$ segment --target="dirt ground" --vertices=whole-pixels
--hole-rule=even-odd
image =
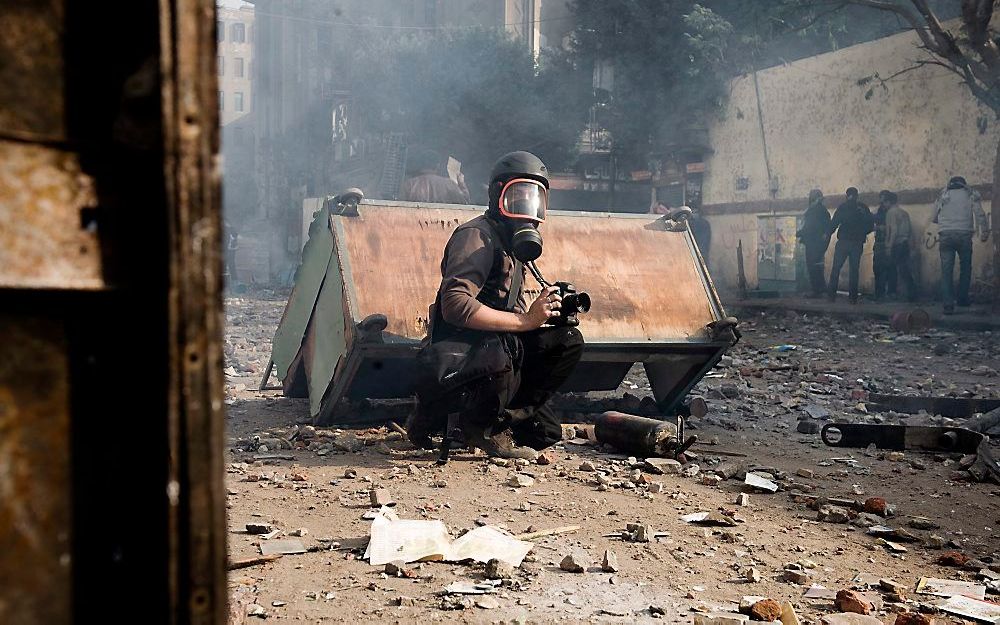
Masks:
[[[816,434],[797,433],[798,420],[909,423],[953,423],[932,415],[868,414],[860,391],[987,397],[1000,395],[1000,336],[984,332],[932,332],[919,337],[899,335],[884,324],[785,314],[756,314],[742,319],[743,340],[695,392],[707,398],[709,414],[690,423],[701,441],[686,471],[695,475],[654,475],[633,468],[628,458],[597,446],[562,443],[554,447],[553,465],[499,466],[484,457],[461,453],[443,469],[387,428],[356,431],[320,430],[315,438],[293,441],[293,449],[267,449],[295,459],[254,461],[261,442],[283,448],[294,432],[309,421],[307,401],[256,390],[284,304],[284,294],[265,292],[227,300],[228,512],[230,560],[258,555],[262,537],[245,533],[246,523],[268,523],[286,533],[304,527],[306,553],[230,572],[230,586],[240,611],[254,601],[270,620],[329,622],[691,622],[698,611],[735,611],[742,596],[753,595],[791,602],[803,624],[838,611],[830,598],[804,598],[810,582],[834,591],[875,583],[876,617],[893,624],[895,613],[935,598],[912,593],[920,576],[976,581],[981,569],[1000,570],[1000,486],[963,480],[958,455],[907,452],[899,458],[882,451],[826,448]],[[577,531],[539,539],[522,567],[492,595],[442,596],[449,583],[483,581],[483,564],[411,564],[416,578],[390,577],[347,548],[369,535],[369,490],[388,488],[401,519],[442,519],[453,535],[483,523],[516,532],[579,525]],[[893,553],[859,523],[828,523],[791,491],[852,500],[881,497],[896,508],[895,516],[880,521],[915,536],[902,553]],[[776,493],[750,492],[746,506],[734,503],[745,490],[741,473],[714,486],[703,481],[719,464],[771,474],[782,488]],[[705,527],[682,521],[684,514],[719,511],[736,521],[733,527]],[[650,394],[641,369],[635,367],[616,396]],[[630,522],[644,525],[657,534],[646,543],[623,541],[618,535]],[[891,578],[907,589],[905,606],[878,592],[878,578]],[[558,563],[571,552],[584,553],[591,565],[584,574],[561,571]],[[934,560],[950,549],[977,560],[963,568],[939,566]],[[809,580],[804,586],[784,579],[786,566],[802,567]],[[534,478],[532,486],[517,488],[506,485],[515,470]],[[605,549],[617,555],[618,573],[600,571]],[[916,529],[909,524],[919,515],[940,528]],[[959,618],[937,613],[938,622],[960,622]],[[598,408],[608,396],[592,398]]]

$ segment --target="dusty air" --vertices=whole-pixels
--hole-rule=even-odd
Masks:
[[[712,625],[999,625],[1000,607],[1000,202],[1000,35],[991,1],[953,0],[136,0],[118,6],[53,0],[0,8],[6,29],[0,71],[10,91],[0,101],[0,537],[0,622],[27,625],[98,622],[189,623],[672,623]]]

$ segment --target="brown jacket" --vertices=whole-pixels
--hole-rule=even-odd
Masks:
[[[424,173],[404,180],[401,192],[401,199],[405,201],[454,204],[468,204],[470,200],[467,190],[461,188],[449,178],[432,173]]]
[[[442,279],[438,294],[441,316],[446,323],[460,328],[465,327],[472,315],[484,305],[499,310],[504,310],[510,290],[513,272],[513,260],[504,251],[498,226],[492,226],[486,215],[480,215],[458,227],[452,235],[445,249],[441,265]],[[515,311],[522,312],[527,309],[522,290],[517,300]],[[499,271],[492,271],[495,265]],[[522,285],[524,270],[522,266]]]

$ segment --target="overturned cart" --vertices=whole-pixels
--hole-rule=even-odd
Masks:
[[[309,397],[311,414],[318,425],[348,422],[336,410],[355,401],[411,397],[415,393],[415,356],[428,327],[428,308],[439,286],[441,254],[454,228],[484,211],[481,207],[362,200],[355,193],[329,198],[316,213],[291,295],[273,341],[272,364],[286,397]],[[727,317],[687,226],[658,216],[550,211],[544,226],[545,251],[538,264],[549,279],[570,280],[593,297],[593,309],[579,320],[587,344],[581,362],[561,390],[568,392],[616,390],[634,363],[643,362],[658,408],[667,415],[737,339],[734,320]],[[525,285],[529,302],[539,288],[529,280]]]

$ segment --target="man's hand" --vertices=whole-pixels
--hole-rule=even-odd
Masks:
[[[536,329],[542,326],[552,317],[557,317],[561,315],[560,311],[562,298],[558,293],[558,287],[554,286],[550,286],[543,289],[537,298],[533,301],[528,310],[524,315],[529,329]]]

